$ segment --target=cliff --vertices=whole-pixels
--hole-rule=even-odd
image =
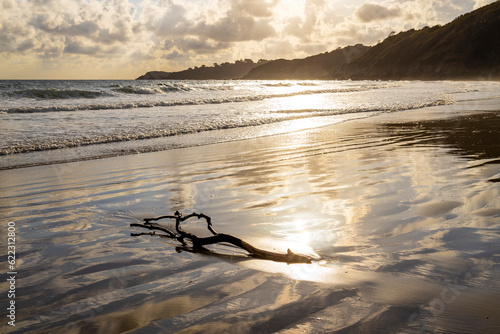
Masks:
[[[370,48],[360,44],[343,48],[339,48],[331,52],[328,52],[303,59],[287,60],[282,59],[272,61],[252,69],[248,74],[244,76],[244,79],[330,79],[334,78],[334,74],[340,70],[341,66],[358,57]]]
[[[138,80],[177,79],[205,80],[214,79],[220,80],[235,79],[240,79],[252,69],[267,62],[266,60],[260,60],[256,63],[249,59],[244,60],[239,60],[234,63],[229,63],[215,64],[212,66],[205,66],[197,67],[177,72],[170,72],[156,71],[148,72],[144,75],[136,79]]]
[[[443,26],[427,27],[420,30],[409,30],[389,37],[379,44],[372,47],[360,56],[341,68],[341,75],[354,79],[496,79],[500,79],[500,3],[498,1],[470,13],[466,14]]]

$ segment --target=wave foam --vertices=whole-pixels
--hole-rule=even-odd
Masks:
[[[51,88],[46,89],[32,89],[20,90],[7,93],[7,95],[13,97],[17,97],[39,99],[65,99],[84,98],[88,99],[101,97],[108,94],[101,91],[75,90],[57,89]]]
[[[48,106],[20,107],[0,108],[0,112],[13,113],[57,112],[71,111],[92,110],[126,109],[137,108],[164,107],[187,105],[194,105],[217,104],[241,102],[248,102],[257,101],[274,98],[287,97],[316,94],[339,93],[357,92],[375,89],[377,87],[368,86],[363,87],[357,87],[328,89],[310,90],[288,93],[239,96],[199,99],[188,99],[161,101],[133,102],[121,102],[102,104],[80,104],[70,105]],[[154,89],[138,88],[131,88],[123,87],[118,89],[135,91],[133,94],[155,94]]]
[[[169,124],[168,128],[162,127],[151,129],[139,129],[135,132],[117,133],[106,135],[96,135],[89,137],[52,139],[44,141],[40,140],[20,145],[12,145],[8,147],[0,148],[0,156],[5,155],[58,149],[109,143],[159,138],[209,131],[249,127],[308,118],[351,114],[392,112],[413,109],[417,109],[432,106],[449,104],[452,102],[445,100],[437,100],[432,102],[395,107],[344,109],[336,109],[314,110],[305,109],[295,110],[281,110],[273,112],[276,116],[272,116],[264,118],[240,119],[213,119],[200,121],[191,123],[173,124]]]

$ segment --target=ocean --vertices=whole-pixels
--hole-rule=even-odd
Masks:
[[[499,96],[500,86],[499,82],[469,82],[379,81],[205,81],[82,81],[45,80],[41,81],[10,81],[0,81],[0,168],[4,169],[92,159],[113,156],[164,150],[260,137],[324,126],[378,114],[469,101],[490,99]]]

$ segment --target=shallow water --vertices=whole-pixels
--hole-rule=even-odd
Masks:
[[[362,117],[367,117],[386,112],[419,109],[427,106],[453,104],[460,100],[479,101],[498,97],[499,82],[343,81],[155,81],[0,81],[0,169],[75,161],[201,145],[260,137],[319,127]]]
[[[500,147],[496,138],[500,122],[497,102],[480,104],[462,104],[453,108],[446,106],[376,116],[321,128],[262,138],[130,156],[0,171],[1,182],[0,215],[16,223],[16,332],[114,333],[132,331],[140,333],[197,332],[268,333],[287,329],[313,333],[330,332],[496,332],[500,323],[499,302]],[[212,217],[216,230],[235,235],[257,246],[285,252],[287,248],[318,257],[312,265],[291,265],[247,259],[237,250],[220,246],[214,250],[234,256],[217,256],[186,252],[176,241],[153,236],[131,237],[129,224],[148,217],[172,213],[176,210],[202,212]],[[186,224],[188,230],[205,233],[199,223]],[[6,256],[2,257],[2,272],[7,272]],[[1,305],[6,305],[6,294],[1,294]],[[2,224],[2,235],[6,235],[7,224]]]

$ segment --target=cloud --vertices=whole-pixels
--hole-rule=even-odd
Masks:
[[[268,1],[264,0],[243,0],[239,1],[234,1],[235,4],[233,6],[235,11],[238,12],[243,11],[251,16],[258,17],[269,17],[273,15],[273,9],[279,2],[279,0]]]
[[[330,51],[330,47],[329,45],[321,44],[314,44],[310,43],[312,44],[299,44],[296,49],[303,52],[308,55],[312,55],[322,53],[326,51]]]
[[[300,16],[296,16],[289,19],[287,24],[284,30],[286,34],[288,34],[299,38],[305,42],[310,42],[313,34],[317,32],[320,27],[319,21],[321,20],[321,15],[326,7],[325,1],[321,0],[308,0],[304,2],[304,9],[303,13],[306,15]]]
[[[35,47],[35,43],[32,39],[28,39],[22,42],[18,45],[17,50],[22,52],[28,50],[32,49]]]
[[[1,50],[11,52],[33,50],[43,53],[54,53],[54,45],[58,45],[61,52],[88,54],[95,54],[102,50],[101,45],[123,44],[131,40],[138,30],[139,22],[135,22],[136,8],[126,0],[112,0],[101,2],[89,2],[73,0],[56,0],[34,1],[21,0],[17,2],[2,0],[2,6],[5,12],[0,19],[1,24],[0,39],[9,38],[9,50]]]
[[[374,44],[386,38],[391,31],[398,32],[412,29],[420,29],[426,26],[433,26],[439,24],[444,24],[449,22],[458,16],[472,10],[472,0],[409,0],[398,2],[390,0],[384,0],[375,2],[371,0],[362,3],[356,7],[351,15],[346,17],[345,20],[336,26],[336,39],[340,45],[350,44],[354,41],[368,45]]]
[[[210,54],[230,47],[230,43],[223,43],[204,40],[194,37],[187,37],[183,38],[178,38],[174,39],[166,40],[164,42],[165,49],[169,50],[176,49],[182,51],[185,55],[185,53],[190,51],[194,51],[199,54]]]
[[[397,7],[388,8],[384,6],[378,4],[372,3],[365,3],[356,10],[355,15],[363,22],[368,22],[380,20],[384,20],[393,18],[397,17],[401,15],[401,9]]]
[[[271,10],[278,1],[248,0],[233,1],[227,2],[221,1],[217,4],[221,10],[216,14],[211,10],[189,7],[188,3],[180,4],[171,0],[167,0],[156,4],[150,3],[143,9],[140,20],[144,23],[143,28],[154,35],[160,45],[171,54],[177,53],[186,55],[189,50],[199,54],[208,54],[227,49],[235,43],[254,41],[260,41],[275,35],[275,30],[266,17],[272,15]]]
[[[265,18],[272,15],[271,11],[277,1],[268,2],[263,0],[242,0],[238,1],[231,1],[228,10],[217,20],[213,22],[200,21],[189,30],[188,33],[204,38],[208,38],[215,41],[226,42],[238,42],[262,40],[276,35],[276,31],[271,24],[271,19]]]
[[[272,55],[272,57],[261,57],[265,59],[278,58],[287,58],[292,54],[293,54],[294,49],[293,45],[290,41],[286,40],[268,40],[270,41],[266,42],[265,49],[265,54],[268,55]]]
[[[182,59],[186,56],[183,54],[181,54],[177,51],[173,51],[165,56],[165,59],[171,60],[175,60]]]
[[[497,0],[474,0],[473,10],[474,8],[474,10],[482,7],[491,3],[495,2]]]
[[[88,21],[82,22],[77,24],[69,22],[65,22],[61,19],[56,20],[52,15],[47,14],[43,13],[44,14],[35,14],[32,19],[28,22],[29,26],[43,31],[49,33],[54,34],[74,36],[88,36],[93,35],[98,32],[99,28],[96,22],[92,21]]]
[[[186,8],[178,4],[176,4],[171,1],[166,1],[156,4],[146,4],[147,6],[143,10],[140,20],[145,23],[144,24],[146,30],[154,32],[159,37],[185,34],[192,24],[186,17],[187,13]]]
[[[85,45],[80,42],[76,41],[72,41],[67,44],[64,49],[63,52],[71,54],[76,54],[93,55],[98,54],[102,51],[100,47],[95,45],[91,46]]]
[[[446,23],[459,15],[492,2],[491,0],[354,0],[350,2],[317,0],[75,0],[0,0],[0,73],[13,73],[11,69],[20,59],[40,68],[62,69],[64,63],[70,68],[75,68],[74,64],[77,60],[80,68],[92,69],[97,66],[125,68],[133,65],[143,71],[153,64],[153,69],[172,71],[172,67],[189,66],[230,61],[241,58],[265,59],[282,58],[297,58],[335,49],[340,46],[359,43],[371,45],[384,38],[392,31],[399,31]]]
[[[359,43],[366,45],[371,45],[375,44],[382,39],[388,36],[389,33],[394,30],[394,26],[387,24],[378,24],[374,25],[364,24],[360,24],[353,20],[349,20],[339,25],[336,31],[336,35],[337,41],[340,45],[351,45]]]
[[[263,19],[257,20],[249,16],[240,16],[239,14],[229,13],[229,15],[223,18],[214,24],[207,24],[202,22],[188,32],[199,36],[212,39],[216,41],[227,42],[237,42],[257,40],[262,40],[273,36],[277,33],[271,25],[270,25],[268,20]]]

